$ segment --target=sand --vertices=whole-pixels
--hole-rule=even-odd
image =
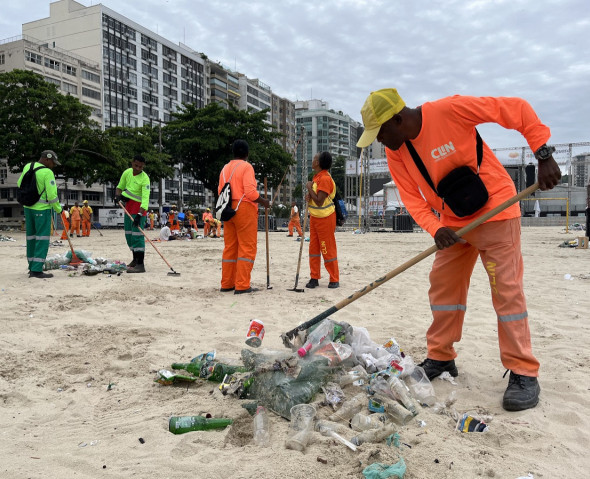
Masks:
[[[327,289],[327,277],[320,280],[321,288],[298,293],[286,290],[294,286],[299,243],[279,232],[270,234],[272,290],[266,290],[265,235],[259,233],[259,253],[253,273],[253,284],[263,289],[259,293],[238,296],[219,292],[222,240],[212,239],[158,243],[159,248],[181,277],[167,276],[168,267],[148,244],[145,275],[71,276],[60,270],[49,280],[28,279],[23,232],[8,232],[18,241],[0,243],[0,355],[0,476],[9,478],[187,477],[210,478],[362,477],[362,469],[373,462],[393,464],[402,456],[407,464],[406,478],[459,478],[490,477],[514,479],[531,473],[534,478],[586,477],[590,442],[590,362],[588,313],[590,309],[590,250],[557,247],[562,241],[582,235],[555,227],[532,227],[522,230],[525,282],[534,351],[541,362],[541,403],[530,411],[508,413],[500,407],[507,381],[499,359],[496,321],[484,268],[479,263],[473,275],[463,339],[457,346],[459,375],[455,385],[438,379],[433,382],[439,400],[456,390],[456,409],[493,415],[489,433],[462,434],[454,431],[454,420],[425,408],[411,424],[400,429],[401,447],[367,443],[354,452],[319,434],[304,454],[284,448],[289,422],[271,414],[271,447],[259,448],[252,442],[252,420],[236,398],[222,396],[212,383],[200,381],[189,386],[162,386],[153,381],[158,370],[216,348],[218,357],[238,360],[250,319],[263,319],[267,331],[261,348],[284,351],[279,335],[320,312],[431,246],[433,240],[425,233],[337,233],[341,279],[341,289]],[[425,333],[430,323],[427,276],[433,260],[431,256],[334,315],[334,319],[367,328],[373,340],[380,343],[394,336],[405,352],[420,362],[426,353]],[[73,238],[75,247],[109,259],[131,260],[122,230],[107,230],[87,238]],[[206,414],[236,419],[227,430],[174,435],[166,430],[169,416]],[[307,281],[309,270],[304,247],[300,287]],[[318,417],[326,417],[331,410],[318,404]],[[49,248],[51,253],[66,252],[67,246]],[[359,391],[350,385],[344,392],[350,397]]]

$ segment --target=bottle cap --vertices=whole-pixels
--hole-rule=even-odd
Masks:
[[[301,347],[298,351],[298,355],[301,357],[303,357],[307,354],[307,350],[303,347]]]

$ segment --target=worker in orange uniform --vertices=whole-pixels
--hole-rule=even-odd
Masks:
[[[503,409],[514,411],[535,407],[539,401],[540,389],[538,379],[539,363],[532,351],[527,309],[523,288],[523,262],[520,243],[520,207],[516,202],[460,238],[454,232],[515,196],[516,192],[512,179],[492,151],[482,140],[475,127],[480,124],[495,123],[522,133],[538,161],[538,183],[542,190],[552,189],[561,179],[560,170],[552,155],[554,148],[546,146],[551,131],[539,119],[530,105],[520,98],[471,97],[458,95],[426,103],[416,108],[408,108],[395,89],[389,88],[370,93],[361,111],[365,130],[358,143],[357,147],[367,147],[376,139],[385,146],[389,169],[406,207],[416,222],[433,236],[437,249],[430,276],[429,298],[433,321],[427,332],[428,356],[421,364],[430,380],[444,372],[457,376],[455,343],[461,339],[471,274],[479,256],[488,274],[497,323],[501,362],[511,375],[503,399]],[[449,188],[445,188],[451,177],[456,179]]]
[[[154,210],[150,210],[149,215],[148,213],[148,217],[150,224],[150,230],[154,230],[154,227],[155,215],[153,211]]]
[[[73,237],[73,232],[76,231],[77,237],[81,237],[80,231],[80,227],[82,215],[82,210],[79,206],[79,203],[76,201],[74,206],[70,210],[70,237]]]
[[[84,200],[83,203],[84,206],[81,208],[82,224],[82,236],[89,237],[90,235],[91,224],[93,212],[92,208],[88,204],[88,200]]]
[[[260,289],[251,287],[250,279],[257,252],[258,204],[268,209],[269,205],[268,199],[261,197],[257,190],[257,183],[252,165],[247,161],[249,153],[248,143],[244,140],[237,140],[232,144],[233,159],[224,166],[220,174],[218,190],[218,195],[229,180],[232,194],[232,208],[237,211],[230,220],[224,222],[224,248],[222,256],[222,275],[220,292],[232,291],[236,294],[248,293],[257,291]]]
[[[180,228],[178,218],[178,213],[176,209],[176,205],[172,205],[172,209],[170,211],[168,215],[168,223],[169,221],[171,225],[170,227],[171,231],[180,231]]]
[[[209,237],[214,238],[221,238],[221,228],[222,222],[211,215],[207,218],[207,223],[209,227],[210,231]]]
[[[293,237],[293,229],[297,230],[299,237],[303,237],[303,233],[301,228],[299,212],[298,208],[295,201],[292,201],[292,205],[290,217],[290,220],[288,224],[288,237]]]
[[[63,215],[61,215],[62,220],[63,224],[63,229],[61,237],[62,240],[67,240],[67,237],[70,226],[69,219],[69,213],[68,211],[67,206],[63,208]]]
[[[187,215],[189,221],[189,225],[193,228],[195,232],[198,232],[198,227],[195,215],[193,214],[191,210],[188,210]]]
[[[208,220],[213,217],[210,208],[206,208],[205,212],[203,212],[202,217],[202,219],[204,223],[204,236],[206,237],[209,235],[210,229],[209,221]]]
[[[337,255],[337,249],[335,237],[336,219],[335,207],[333,202],[336,192],[336,186],[329,172],[332,162],[332,157],[329,152],[322,152],[314,156],[312,163],[312,169],[316,173],[312,181],[307,182],[307,191],[306,198],[308,202],[308,208],[310,215],[310,241],[309,250],[310,280],[306,285],[307,289],[318,287],[321,276],[321,257],[323,257],[324,265],[329,274],[329,281],[328,288],[339,288],[339,271]]]

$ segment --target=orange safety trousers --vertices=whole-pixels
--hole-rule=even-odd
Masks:
[[[68,221],[64,221],[62,217],[63,225],[63,229],[61,237],[62,240],[67,240],[67,238],[69,227],[69,223]]]
[[[309,253],[310,275],[312,279],[321,279],[321,258],[323,255],[324,265],[329,274],[329,282],[339,282],[339,273],[335,235],[336,223],[336,214],[332,213],[330,216],[323,218],[318,218],[310,215],[310,236]]]
[[[91,227],[90,220],[82,220],[82,235],[85,236],[90,236],[90,229]]]
[[[70,219],[71,223],[70,234],[72,234],[75,230],[78,237],[79,235],[80,237],[80,219],[76,220]]]
[[[190,221],[190,226],[197,232],[198,232],[198,228],[197,224],[196,219],[194,219]]]
[[[302,238],[303,234],[299,218],[298,217],[290,220],[288,224],[288,228],[289,236],[293,234],[294,227],[297,231],[299,236]]]
[[[224,249],[222,255],[222,271],[221,288],[227,289],[235,287],[236,290],[244,290],[249,288],[251,273],[256,256],[257,248],[258,209],[256,204],[242,201],[239,206],[238,210],[231,220],[224,222]],[[232,200],[233,209],[238,205],[238,200]]]
[[[532,353],[531,341],[526,304],[523,288],[523,263],[520,240],[520,218],[504,220],[484,223],[461,237],[468,242],[464,244],[458,243],[449,248],[437,251],[430,275],[429,299],[434,320],[427,332],[428,358],[443,361],[451,360],[457,356],[453,344],[461,339],[470,278],[479,255],[488,275],[492,296],[492,303],[497,315],[500,355],[503,366],[517,374],[538,377],[539,363]]]

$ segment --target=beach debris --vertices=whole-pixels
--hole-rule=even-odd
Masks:
[[[448,371],[445,371],[435,378],[436,379],[445,380],[449,382],[454,385],[458,385],[457,384],[455,380]]]
[[[177,382],[191,382],[196,381],[197,377],[183,375],[175,373],[165,369],[157,371],[154,381],[160,384],[165,385],[171,385]]]
[[[488,432],[488,425],[481,419],[465,413],[457,422],[456,429],[461,432],[465,433],[478,432]]]
[[[3,241],[10,242],[15,242],[17,241],[13,238],[9,236],[4,235],[0,235],[0,241],[5,242]]]
[[[341,404],[344,398],[344,393],[339,385],[333,382],[328,382],[322,389],[325,395],[325,404],[329,405],[334,410]]]
[[[534,475],[533,477],[532,473],[529,473],[525,476],[521,476],[515,479],[534,479]]]
[[[381,479],[396,478],[403,479],[406,471],[406,465],[403,458],[399,458],[401,459],[395,464],[389,466],[381,463],[374,463],[365,468],[362,473],[366,479]]]
[[[573,276],[570,274],[568,273],[564,275],[564,280],[574,280]]]
[[[201,416],[184,416],[176,417],[174,416],[169,419],[169,431],[175,434],[183,434],[192,431],[214,430],[219,429],[224,429],[233,423],[233,419],[229,418],[209,418]]]
[[[328,460],[319,456],[317,458],[317,462],[319,462],[323,464],[327,464],[328,462]]]
[[[138,439],[141,444],[144,444],[145,442],[145,440],[141,437]]]

